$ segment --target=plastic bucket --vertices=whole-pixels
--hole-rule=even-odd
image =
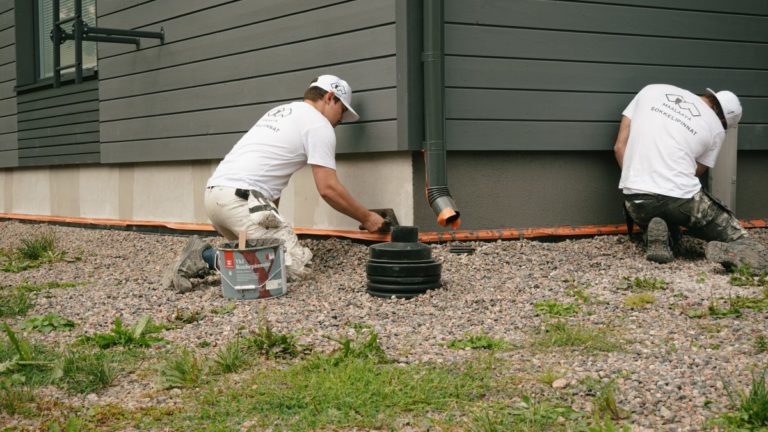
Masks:
[[[237,242],[226,243],[218,249],[217,253],[219,272],[221,276],[222,294],[225,298],[236,299],[260,299],[281,296],[287,292],[286,273],[284,266],[284,247],[279,239],[266,238],[247,241],[245,249],[237,249]]]

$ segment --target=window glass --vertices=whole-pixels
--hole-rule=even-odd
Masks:
[[[53,76],[53,46],[50,36],[53,24],[52,7],[52,0],[37,0],[38,20],[38,78],[47,78]],[[87,42],[82,43],[83,55],[83,68],[95,68],[97,63],[96,42]],[[83,21],[91,26],[96,26],[95,0],[81,0]],[[67,40],[61,47],[60,61],[62,66],[74,64],[75,52],[75,45],[73,40]],[[74,0],[60,0],[60,19],[74,16]],[[72,33],[72,21],[63,23],[62,27],[67,33]],[[63,73],[74,71],[74,67],[62,70]]]

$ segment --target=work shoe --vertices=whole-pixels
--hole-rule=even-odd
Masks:
[[[732,270],[739,266],[748,265],[752,271],[759,273],[768,272],[768,249],[756,241],[749,238],[742,238],[732,242],[728,242],[712,241],[707,244],[705,251],[706,256],[708,260],[722,264],[727,270]]]
[[[180,293],[188,292],[192,290],[192,284],[189,278],[202,276],[208,271],[208,267],[202,256],[202,252],[206,249],[211,246],[196,236],[191,236],[181,253],[174,263],[166,272],[161,283],[165,288],[174,290]]]
[[[670,246],[670,240],[669,231],[666,222],[662,219],[657,217],[650,220],[647,230],[647,241],[646,258],[650,261],[658,263],[668,263],[674,260],[674,256]]]

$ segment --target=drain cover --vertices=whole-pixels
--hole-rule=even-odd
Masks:
[[[367,292],[371,295],[384,298],[412,298],[429,290],[441,287],[441,264],[432,259],[432,252],[430,247],[425,244],[418,242],[418,228],[411,226],[400,226],[394,228],[391,237],[391,242],[372,245],[369,249],[369,260],[367,266]]]

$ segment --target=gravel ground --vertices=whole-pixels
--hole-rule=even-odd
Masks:
[[[758,335],[768,336],[765,311],[743,310],[742,317],[690,318],[686,312],[702,309],[729,296],[761,296],[760,288],[731,286],[722,267],[704,260],[702,242],[686,238],[684,257],[664,266],[646,261],[639,247],[624,236],[605,236],[556,242],[522,241],[476,242],[474,255],[449,254],[448,245],[432,245],[433,256],[443,263],[443,287],[411,300],[381,300],[365,293],[367,245],[337,239],[301,241],[315,253],[313,277],[291,285],[286,296],[267,300],[231,301],[221,296],[218,276],[209,276],[191,293],[179,294],[160,288],[160,276],[186,242],[186,237],[121,231],[0,222],[0,248],[11,249],[46,228],[55,231],[59,247],[83,260],[73,263],[61,262],[18,273],[0,273],[0,285],[10,287],[24,283],[79,282],[79,287],[36,293],[36,305],[27,316],[55,312],[78,323],[75,332],[26,333],[31,340],[54,344],[68,344],[81,334],[109,331],[118,315],[129,325],[147,314],[158,322],[171,321],[178,312],[201,312],[204,319],[161,334],[173,343],[195,348],[200,340],[211,341],[209,353],[233,338],[244,328],[255,328],[263,314],[277,332],[300,332],[300,341],[326,352],[336,345],[323,336],[349,334],[348,323],[367,323],[374,327],[387,354],[402,363],[430,361],[441,363],[460,361],[475,355],[474,351],[450,350],[442,344],[470,333],[483,333],[509,341],[514,348],[499,354],[511,374],[528,378],[532,386],[539,385],[534,377],[551,370],[564,376],[551,391],[572,395],[577,409],[589,410],[589,399],[578,382],[585,378],[616,379],[618,404],[630,412],[634,430],[702,430],[707,419],[728,408],[723,379],[744,387],[751,381],[750,370],[768,365],[768,352],[757,353],[754,341]],[[623,342],[620,351],[603,353],[561,348],[534,348],[531,342],[551,318],[537,314],[533,304],[548,299],[574,303],[573,288],[581,289],[591,299],[570,322],[612,328]],[[174,393],[148,395],[142,377],[120,377],[115,385],[97,394],[73,397],[49,387],[49,397],[76,404],[120,403],[129,406],[174,402]],[[630,310],[623,301],[630,292],[619,287],[623,277],[664,278],[669,284],[667,289],[653,292],[658,301],[644,308]],[[768,246],[768,230],[754,229],[750,234]],[[211,310],[234,302],[233,312],[218,315]],[[207,240],[216,244],[223,239],[212,237]]]

